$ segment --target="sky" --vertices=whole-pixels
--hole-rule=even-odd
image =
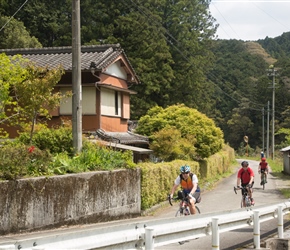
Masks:
[[[290,0],[216,0],[212,0],[210,6],[210,12],[215,19],[219,26],[217,33],[219,39],[235,39],[247,41],[255,41],[259,39],[265,39],[267,36],[273,38],[281,35],[285,32],[290,32]]]

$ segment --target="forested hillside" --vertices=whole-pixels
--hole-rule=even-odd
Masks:
[[[101,0],[95,1],[81,0],[81,41],[82,45],[95,44],[120,43],[141,80],[142,84],[133,88],[139,93],[131,98],[132,111],[131,118],[137,120],[151,108],[157,105],[165,108],[170,105],[182,103],[189,107],[194,108],[214,119],[217,125],[223,130],[226,141],[236,149],[243,145],[243,138],[246,134],[249,138],[249,144],[253,149],[262,147],[262,122],[264,113],[264,125],[266,129],[267,113],[269,116],[271,129],[272,96],[273,92],[272,83],[273,78],[267,76],[269,66],[273,64],[278,73],[275,82],[275,130],[282,128],[290,128],[290,121],[288,117],[290,103],[289,80],[290,75],[289,44],[290,33],[285,33],[275,38],[267,38],[254,42],[246,42],[239,40],[216,40],[215,35],[216,29],[215,20],[209,12],[209,1],[186,0],[182,1],[128,0]],[[22,0],[2,0],[0,4],[0,48],[71,46],[71,1],[61,0],[29,0],[24,5]],[[276,144],[281,146],[284,141],[284,134],[276,137]],[[267,105],[270,101],[269,111]]]
[[[273,38],[266,37],[265,39],[256,41],[271,55],[271,56],[278,59],[288,57],[290,56],[290,32],[285,32],[287,33],[284,33],[280,36]]]

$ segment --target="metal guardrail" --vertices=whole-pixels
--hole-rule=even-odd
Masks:
[[[187,240],[203,237],[208,235],[212,235],[212,249],[219,250],[219,234],[225,232],[251,225],[254,225],[254,244],[255,248],[260,248],[260,223],[275,218],[278,220],[278,237],[283,239],[283,215],[290,213],[290,201],[288,200],[282,203],[274,204],[267,206],[259,206],[249,210],[241,209],[226,211],[218,213],[200,214],[199,215],[174,218],[159,219],[145,220],[147,221],[118,224],[112,226],[96,227],[70,230],[70,232],[58,232],[54,235],[47,235],[22,239],[13,239],[13,242],[9,242],[5,245],[0,245],[0,250],[16,249],[27,250],[77,249],[135,249],[139,249],[152,250],[156,247]]]

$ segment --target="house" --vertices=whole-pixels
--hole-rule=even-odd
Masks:
[[[103,140],[111,141],[117,139],[119,145],[122,140],[117,137],[126,138],[126,145],[148,147],[148,139],[144,137],[142,138],[132,133],[128,133],[128,126],[130,118],[130,95],[137,93],[129,89],[133,84],[140,84],[140,81],[128,59],[125,53],[119,44],[109,44],[103,45],[81,46],[81,74],[82,96],[82,125],[83,133],[88,134],[95,134]],[[54,68],[62,64],[65,72],[60,81],[56,86],[55,90],[63,93],[72,90],[72,47],[51,47],[49,48],[1,49],[0,53],[4,53],[10,56],[20,54],[24,58],[30,60],[38,66],[45,67]],[[68,120],[72,121],[72,97],[61,103],[58,109],[51,112],[52,119],[48,121],[48,127],[60,126],[64,122]],[[6,129],[12,139],[17,136],[17,127],[8,127]],[[150,154],[151,150],[145,153]]]
[[[286,174],[290,174],[290,146],[288,146],[286,147],[281,149],[280,151],[283,152],[283,172]]]

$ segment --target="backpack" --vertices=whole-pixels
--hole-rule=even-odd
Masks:
[[[200,203],[201,199],[200,190],[200,188],[198,184],[194,195],[194,196],[196,199],[196,203]],[[193,173],[190,173],[189,175],[192,181]],[[181,173],[180,176],[181,181],[185,179],[183,177]]]

